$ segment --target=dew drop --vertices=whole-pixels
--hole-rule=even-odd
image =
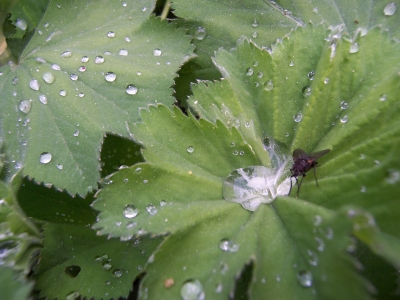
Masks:
[[[250,67],[246,69],[246,75],[248,76],[252,76],[254,72],[252,68],[251,69]]]
[[[323,252],[325,248],[325,244],[323,240],[324,239],[318,238],[320,237],[315,237],[315,240],[317,244],[317,250],[321,252]]]
[[[237,150],[234,150],[233,153],[233,155],[237,156],[239,153]]]
[[[127,86],[126,89],[126,93],[130,95],[134,95],[137,94],[138,90],[138,89],[135,85],[131,84]]]
[[[329,78],[325,78],[324,80],[324,84],[328,84],[329,82]]]
[[[153,56],[158,57],[162,55],[162,51],[160,49],[156,49],[154,50],[153,51]]]
[[[121,56],[128,56],[128,50],[124,49],[120,49],[119,54]]]
[[[381,101],[385,101],[387,99],[387,95],[386,94],[382,94],[379,99]]]
[[[102,266],[104,270],[110,270],[112,267],[111,261],[112,260],[108,259],[102,262]]]
[[[198,27],[195,32],[195,38],[198,40],[203,40],[206,36],[207,34],[205,28],[201,27]]]
[[[39,158],[40,163],[45,164],[49,163],[52,159],[52,155],[48,152],[45,152],[41,154]]]
[[[307,86],[305,86],[302,90],[303,95],[306,97],[310,96],[311,94],[311,87]]]
[[[188,146],[187,149],[188,154],[189,153],[193,153],[194,151],[194,147],[192,146]]]
[[[154,215],[157,214],[158,210],[157,209],[153,204],[150,204],[146,206],[146,210],[150,215]]]
[[[224,251],[231,252],[237,252],[239,249],[239,245],[236,244],[231,241],[231,240],[224,238],[219,243],[219,248]]]
[[[332,240],[334,236],[334,232],[332,228],[331,227],[327,227],[325,233],[326,238],[331,240],[331,238]]]
[[[110,30],[107,34],[107,37],[112,38],[116,37],[115,36],[115,32],[111,31]]]
[[[217,284],[217,285],[215,289],[216,294],[217,293],[221,293],[223,291],[223,287],[222,283],[221,283]]]
[[[105,76],[106,81],[111,82],[115,81],[116,77],[116,74],[112,72],[107,72]]]
[[[348,120],[348,116],[346,115],[344,115],[340,120],[341,123],[346,123]]]
[[[67,94],[65,90],[60,90],[60,93],[59,91],[60,96],[64,96],[63,97],[67,95],[65,94]]]
[[[108,280],[104,283],[107,285],[111,285],[111,281]]]
[[[349,53],[357,53],[359,50],[359,44],[357,43],[355,43],[351,45],[349,51]]]
[[[386,182],[390,184],[395,184],[399,182],[400,180],[400,171],[393,169],[389,169],[388,172],[389,173],[387,177],[386,178]]]
[[[302,117],[302,113],[300,112],[296,114],[295,114],[293,118],[296,123],[297,121],[297,123],[301,121],[303,116]]]
[[[343,101],[340,103],[340,108],[343,110],[347,109],[349,105],[347,102]]]
[[[84,66],[80,66],[78,69],[79,72],[85,72],[86,71],[86,67]]]
[[[78,80],[78,75],[74,74],[71,74],[70,77],[70,79],[74,81]]]
[[[293,61],[290,61],[289,66],[291,67],[295,65]]]
[[[297,279],[300,285],[307,288],[312,286],[313,282],[312,272],[303,270],[297,273]]]
[[[315,266],[319,265],[318,264],[318,257],[315,252],[311,251],[312,250],[307,250],[307,252],[309,256],[310,257],[308,262],[312,265]]]
[[[161,208],[162,207],[167,205],[167,201],[165,200],[161,200],[160,203]]]
[[[259,25],[256,19],[255,19],[253,23],[252,22],[252,27],[257,28]]]
[[[127,42],[131,42],[131,39],[129,37],[125,37],[125,41]]]
[[[74,136],[76,137],[79,136],[79,132],[80,134],[79,130],[76,130],[73,135]]]
[[[319,226],[322,222],[322,217],[319,215],[315,215],[313,221],[313,225],[315,226]]]
[[[51,72],[47,72],[43,74],[43,79],[46,83],[51,84],[55,81],[55,77]]]
[[[104,63],[104,57],[102,56],[96,56],[94,62],[96,64],[100,64]]]
[[[396,11],[397,8],[395,3],[393,2],[385,6],[384,11],[383,9],[384,15],[388,16],[392,16]]]
[[[35,79],[34,79],[30,81],[29,85],[32,90],[38,91],[40,89],[40,85],[38,81]]]
[[[19,19],[16,19],[15,24],[16,27],[23,31],[25,31],[27,28],[27,22],[25,20],[21,19],[17,18]]]
[[[258,32],[254,31],[252,34],[253,39],[254,38],[257,38],[258,36]]]
[[[56,64],[52,64],[51,68],[54,70],[58,71],[62,69],[61,68],[60,66]]]
[[[115,278],[119,278],[123,275],[123,271],[120,269],[114,269],[112,272],[112,276]]]
[[[135,74],[137,74],[137,76],[141,76],[143,74],[139,71]]]
[[[62,170],[63,169],[63,165],[62,164],[58,164],[56,165],[57,169]]]
[[[180,292],[181,296],[183,300],[204,300],[205,298],[205,294],[202,286],[199,280],[191,279],[185,282],[182,286]]]
[[[314,71],[310,71],[308,74],[309,81],[310,80],[314,80],[315,71],[314,73]]]
[[[14,77],[12,80],[12,84],[15,85],[19,82],[19,81],[18,77]]]
[[[148,182],[148,180],[146,179],[142,181],[144,182],[142,183],[147,184]]]
[[[262,78],[264,76],[263,72],[259,71],[257,74],[258,79],[259,78]]]
[[[20,111],[26,114],[28,114],[31,110],[32,106],[32,102],[29,98],[28,100],[24,100],[20,101],[19,106],[18,106]]]
[[[81,58],[81,62],[84,63],[88,62],[89,61],[89,57],[88,56],[84,56]]]
[[[70,51],[65,51],[61,53],[60,56],[60,57],[64,58],[68,58],[72,56],[72,52]]]
[[[267,80],[264,84],[264,90],[269,91],[273,90],[274,86],[272,81],[270,79],[268,82]]]
[[[143,170],[139,167],[135,169],[135,173],[137,174],[140,174],[142,171]]]
[[[133,204],[129,204],[127,205],[126,205],[123,211],[123,215],[128,219],[136,217],[138,214],[138,210]]]
[[[364,193],[366,192],[366,187],[364,186],[362,186],[360,190],[363,194]]]
[[[126,224],[126,228],[129,229],[135,228],[137,225],[137,223],[135,222],[129,222]]]

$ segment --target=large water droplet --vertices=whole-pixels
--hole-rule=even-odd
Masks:
[[[96,56],[94,62],[96,64],[100,64],[104,63],[104,57],[102,56]]]
[[[303,117],[301,112],[300,112],[296,114],[295,114],[293,118],[295,122],[300,122],[302,120],[302,116]]]
[[[112,276],[115,278],[120,278],[123,274],[123,270],[119,269],[114,269],[112,272]]]
[[[39,101],[43,104],[47,104],[47,97],[45,95],[41,94],[40,96],[39,94]]]
[[[162,55],[162,51],[160,49],[156,49],[154,50],[153,51],[153,56],[158,57]]]
[[[25,31],[27,28],[27,22],[25,20],[21,19],[17,18],[19,19],[16,19],[15,24],[15,26],[23,31]]]
[[[205,294],[202,286],[199,280],[191,279],[185,282],[182,286],[180,292],[181,296],[183,300],[204,300],[205,298]]]
[[[205,28],[201,27],[198,27],[195,32],[195,38],[198,40],[203,40],[206,36],[207,34]]]
[[[311,94],[311,87],[307,86],[305,86],[302,90],[303,95],[306,97],[310,96]]]
[[[60,56],[60,57],[64,58],[68,58],[72,56],[72,52],[70,51],[65,51],[61,53]]]
[[[194,147],[192,146],[188,146],[187,149],[188,154],[189,153],[193,153],[194,151]]]
[[[138,90],[138,89],[135,85],[131,84],[127,86],[126,89],[126,93],[130,95],[134,95],[137,94]]]
[[[45,164],[49,163],[52,159],[52,155],[50,153],[46,152],[45,152],[41,154],[39,158],[40,163]]]
[[[116,77],[116,74],[112,72],[107,72],[105,76],[106,81],[111,82],[115,81]]]
[[[311,287],[313,283],[313,277],[311,272],[309,271],[301,270],[303,271],[298,272],[297,277],[299,284],[304,287]]]
[[[137,216],[138,214],[138,210],[133,204],[130,204],[126,205],[123,211],[123,215],[127,218],[133,218]]]
[[[146,206],[146,210],[150,215],[154,215],[157,214],[158,210],[157,209],[153,204],[150,204]]]
[[[314,80],[315,71],[314,73],[314,71],[310,71],[308,74],[309,81],[310,80]]]
[[[29,85],[32,90],[38,91],[40,89],[40,85],[38,81],[35,79],[34,79],[30,81]]]
[[[254,72],[252,68],[251,69],[250,67],[246,69],[246,75],[248,76],[252,76]]]
[[[343,110],[347,109],[349,105],[347,102],[343,101],[340,103],[340,108]]]
[[[290,181],[288,177],[283,175],[287,162],[284,162],[283,166],[276,171],[272,169],[261,166],[254,166],[245,168],[241,168],[234,171],[225,179],[223,187],[223,195],[225,199],[230,202],[240,203],[245,210],[255,211],[261,203],[270,203],[279,195],[287,195],[290,188]]]
[[[266,91],[270,91],[273,90],[274,86],[272,81],[270,79],[268,82],[267,80],[264,84],[264,88]]]
[[[119,54],[121,56],[128,56],[128,50],[124,49],[120,49]]]
[[[348,116],[346,115],[344,115],[340,120],[341,123],[346,123],[348,120]]]
[[[32,106],[32,102],[29,98],[28,100],[24,100],[20,101],[19,105],[18,107],[20,111],[26,114],[28,114],[31,110]]]
[[[47,72],[43,74],[43,79],[46,83],[51,84],[55,81],[55,77],[51,72]]]
[[[357,43],[355,43],[351,45],[349,51],[349,53],[357,53],[359,50],[359,44]]]
[[[224,238],[219,243],[219,248],[224,251],[231,252],[237,252],[239,249],[239,245],[234,243],[234,242],[228,239]]]
[[[385,16],[391,16],[395,13],[397,8],[395,3],[393,2],[388,4],[387,4],[384,9],[383,11]]]

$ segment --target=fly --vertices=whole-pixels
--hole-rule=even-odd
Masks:
[[[290,188],[288,195],[290,194],[292,187],[292,178],[296,179],[296,184],[298,185],[297,196],[298,197],[300,189],[302,182],[308,171],[312,168],[314,169],[314,175],[317,187],[318,183],[317,179],[316,174],[317,159],[328,153],[331,149],[328,149],[308,154],[302,149],[295,149],[293,152],[293,160],[294,162],[292,167],[290,170],[291,174],[290,179],[291,183]],[[300,183],[298,181],[298,176],[302,176]]]

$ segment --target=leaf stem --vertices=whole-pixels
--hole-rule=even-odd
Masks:
[[[166,19],[167,16],[169,12],[171,3],[171,0],[167,0],[164,6],[163,11],[161,15],[161,19],[163,20]]]

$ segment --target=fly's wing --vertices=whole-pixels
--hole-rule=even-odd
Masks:
[[[315,159],[316,160],[321,157],[328,153],[330,150],[331,149],[327,149],[323,150],[309,154],[309,156]]]
[[[308,155],[304,150],[300,149],[295,149],[293,152],[293,159],[295,159],[301,156],[308,156]]]

